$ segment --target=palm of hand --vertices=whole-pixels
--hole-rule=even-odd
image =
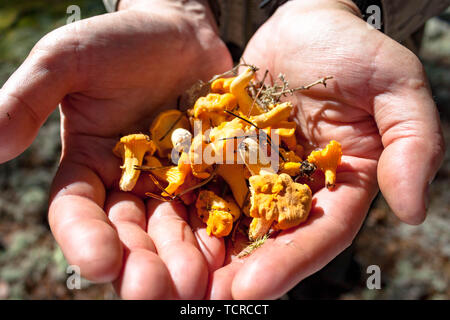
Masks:
[[[424,98],[429,94],[424,76],[417,58],[406,49],[384,35],[368,26],[364,21],[340,7],[328,10],[315,10],[312,3],[310,8],[296,8],[296,3],[289,3],[281,9],[254,35],[244,54],[245,62],[260,67],[260,78],[267,68],[274,77],[282,73],[289,82],[290,88],[306,85],[325,76],[334,76],[326,88],[318,86],[288,97],[296,107],[295,118],[301,130],[299,143],[305,146],[306,155],[315,148],[326,145],[332,139],[342,143],[344,155],[338,173],[336,190],[329,191],[321,186],[315,191],[311,212],[307,222],[294,230],[287,230],[270,239],[259,249],[243,261],[228,259],[230,263],[215,272],[209,294],[216,298],[241,298],[245,299],[278,298],[301,280],[321,268],[351,243],[361,226],[370,204],[378,191],[377,174],[385,196],[399,217],[411,223],[423,220],[424,205],[422,199],[414,199],[409,195],[402,196],[392,190],[405,183],[399,170],[406,164],[415,167],[414,163],[401,159],[401,155],[411,149],[400,140],[416,133],[407,116],[422,102],[434,114],[432,104]],[[406,186],[412,193],[423,194],[422,183],[412,187]],[[390,108],[406,109],[403,114],[392,112]],[[423,146],[423,142],[416,142],[413,147]],[[437,125],[434,129],[437,136],[439,130]]]
[[[140,13],[119,13],[109,16],[82,21],[76,28],[78,42],[68,39],[60,45],[62,50],[75,47],[79,82],[70,94],[65,97],[61,106],[63,151],[60,167],[53,183],[49,213],[49,222],[55,237],[69,262],[80,266],[82,275],[95,281],[114,281],[117,290],[123,298],[202,298],[206,289],[208,270],[193,234],[186,222],[188,218],[184,207],[176,204],[160,204],[155,201],[145,202],[144,192],[156,190],[150,180],[144,173],[132,193],[118,192],[118,183],[120,176],[120,160],[113,155],[112,148],[122,135],[137,132],[148,132],[151,121],[160,108],[176,106],[178,96],[190,85],[198,79],[207,80],[213,75],[231,68],[231,59],[223,43],[212,31],[204,30],[200,35],[179,30],[180,20],[150,16]],[[183,273],[185,260],[192,261],[192,272]]]

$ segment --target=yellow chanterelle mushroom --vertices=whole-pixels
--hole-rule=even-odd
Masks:
[[[210,125],[217,126],[226,120],[228,116],[224,111],[226,110],[230,111],[234,109],[237,105],[237,101],[235,96],[229,93],[221,94],[214,93],[210,93],[205,97],[200,97],[196,102],[194,106],[193,115],[195,119],[199,119],[203,121],[204,125],[207,127]]]
[[[216,195],[214,192],[206,190],[202,190],[199,194],[196,202],[197,214],[207,225],[207,230],[208,235],[213,235],[217,237],[225,237],[231,232],[233,224],[240,216],[240,211],[234,200],[229,197],[224,199]]]
[[[168,184],[167,186],[161,194],[162,196],[171,195],[175,195],[179,187],[184,183],[186,178],[191,172],[191,168],[188,157],[187,153],[183,152],[180,157],[176,166],[168,166],[164,167],[158,159],[154,157],[145,157],[146,165],[154,168],[151,173],[160,179],[167,182]]]
[[[250,240],[255,240],[264,236],[272,226],[276,230],[284,230],[298,225],[306,220],[310,211],[312,202],[312,193],[308,185],[304,184],[295,183],[289,175],[285,174],[265,174],[252,176],[249,180],[251,194],[250,203],[251,201],[250,214],[253,219],[250,225],[249,236]]]
[[[254,67],[249,67],[242,73],[233,80],[230,85],[230,93],[234,95],[237,99],[240,111],[245,115],[255,115],[259,114],[263,112],[257,102],[253,100],[247,92],[246,88],[254,77],[256,71]]]
[[[115,155],[123,159],[123,165],[121,166],[122,174],[119,186],[122,191],[131,191],[135,186],[140,174],[140,170],[136,170],[134,166],[141,166],[145,154],[147,153],[151,155],[156,151],[156,147],[152,140],[150,140],[149,136],[142,134],[131,134],[121,138],[114,148],[113,151]]]
[[[330,189],[335,186],[336,176],[336,170],[338,166],[341,162],[342,152],[340,143],[332,139],[325,148],[320,150],[314,151],[308,156],[307,161],[317,166],[317,168],[324,172],[325,176],[325,183],[327,188]]]
[[[231,77],[229,78],[221,78],[214,80],[211,84],[210,89],[211,87],[211,92],[216,93],[224,94],[225,93],[230,93],[230,86],[232,82],[237,78],[235,77]]]
[[[292,111],[293,107],[290,102],[284,102],[273,107],[270,111],[250,117],[251,122],[258,127],[263,129],[264,128],[275,126],[279,125],[282,121],[286,121],[289,117]]]

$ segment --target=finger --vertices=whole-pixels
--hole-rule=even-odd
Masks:
[[[102,209],[105,197],[105,192],[103,184],[96,174],[88,168],[82,165],[63,160],[53,182],[49,212],[49,223],[52,231],[66,258],[70,264],[79,266],[82,276],[89,280],[96,282],[109,282],[117,278],[121,268],[122,258],[122,247],[117,233],[107,218],[105,213]]]
[[[173,290],[172,281],[169,273],[163,261],[158,257],[154,243],[146,232],[146,210],[145,205],[141,199],[131,193],[117,192],[111,192],[108,196],[105,206],[105,210],[109,218],[116,229],[125,250],[125,255],[121,274],[114,284],[116,290],[121,297],[125,299],[169,299],[173,297]]]
[[[24,151],[34,139],[40,127],[49,115],[57,106],[66,94],[74,88],[78,74],[76,70],[75,44],[64,41],[54,41],[62,31],[57,31],[46,37],[38,43],[25,61],[0,90],[0,141],[0,163],[10,160]]]
[[[346,172],[340,172],[337,176],[337,188],[331,192],[325,188],[316,193],[313,198],[313,207],[307,222],[298,227],[283,231],[274,238],[269,238],[266,242],[247,257],[245,263],[237,273],[232,284],[232,295],[234,299],[277,299],[303,279],[322,268],[338,254],[350,245],[360,227],[371,202],[377,192],[376,181],[371,180],[376,170],[376,161],[352,159],[351,164],[353,168]],[[361,167],[372,167],[366,170]],[[350,157],[344,157],[344,162]]]
[[[232,290],[232,285],[235,275],[242,266],[244,262],[243,260],[241,261],[235,261],[220,268],[215,271],[210,275],[208,288],[207,290],[206,299],[213,300],[229,300],[233,299]]]
[[[192,205],[189,209],[189,223],[194,233],[199,249],[203,255],[206,260],[209,272],[211,273],[219,268],[223,265],[225,257],[225,243],[223,238],[216,238],[218,237],[208,235],[206,231],[206,224],[198,217],[196,208]]]
[[[147,204],[147,208],[149,217],[148,224],[148,232],[155,244],[158,254],[167,266],[175,287],[177,297],[181,299],[199,299],[203,298],[206,289],[208,274],[208,268],[205,260],[198,248],[195,237],[190,227],[186,222],[187,218],[187,214],[183,205],[178,203],[161,202],[156,200],[150,200]]]
[[[428,186],[433,179],[442,162],[445,147],[440,126],[438,113],[427,85],[425,76],[419,61],[415,58],[410,58],[407,65],[409,65],[408,78],[401,79],[391,85],[391,91],[380,96],[375,101],[374,115],[382,138],[384,149],[379,161],[378,176],[380,188],[390,207],[401,220],[410,224],[419,224],[426,218]]]
[[[227,241],[224,265],[223,267],[218,269],[210,275],[206,298],[214,300],[228,300],[233,299],[232,292],[232,284],[235,275],[245,262],[245,259],[240,258],[239,254],[245,249],[249,243],[247,236],[237,230],[236,233]]]

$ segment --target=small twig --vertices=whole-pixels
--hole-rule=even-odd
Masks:
[[[285,91],[288,87],[289,85],[286,79],[285,78],[284,74],[281,74],[280,72],[279,79],[282,81],[283,85],[281,91]],[[280,101],[281,97],[281,95],[275,100],[278,102]]]
[[[132,167],[136,170],[145,171],[150,171],[163,169],[173,167],[171,166],[160,166],[156,167],[146,166],[140,166],[134,165],[134,167]]]
[[[166,195],[172,199],[166,201],[171,201],[175,200],[176,196],[173,195],[169,193],[162,187],[157,179],[150,173],[149,175],[152,180],[154,183],[162,192],[163,193],[168,194]]]
[[[164,198],[164,197],[150,192],[146,192],[145,195],[149,197],[153,198],[157,200],[168,202],[175,200],[176,199],[169,198],[171,199]]]
[[[262,79],[260,82],[260,85],[261,87],[265,85],[264,84],[266,78],[269,73],[269,71],[267,68]]]
[[[258,99],[262,91],[263,87],[262,85],[259,90],[258,91],[258,92],[253,100],[252,104],[247,116],[251,116],[250,115],[255,104],[256,102],[257,104],[257,99]],[[264,81],[267,74],[267,70],[266,69],[266,73],[265,73],[263,81]]]
[[[234,113],[233,112],[228,110],[223,110],[227,113],[234,116],[235,117],[236,117],[249,124],[259,130],[260,130],[260,128],[254,124],[249,120]]]
[[[259,136],[257,135],[247,135],[245,136],[239,136],[227,137],[218,139],[218,141],[228,140],[235,139],[246,138],[253,137],[251,138],[256,138]]]
[[[288,94],[292,94],[296,91],[305,90],[311,89],[310,88],[319,84],[323,84],[326,88],[326,81],[334,78],[332,77],[334,76],[326,76],[328,77],[324,77],[308,85],[290,89],[280,91],[272,94],[274,96],[279,96]]]
[[[192,187],[187,189],[176,195],[176,197],[180,197],[185,194],[191,191],[199,188],[205,185],[211,181],[215,176],[217,171],[218,166],[215,166],[214,170],[207,179],[206,179],[200,183]]]

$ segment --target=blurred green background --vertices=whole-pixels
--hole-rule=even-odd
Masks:
[[[429,216],[423,225],[416,227],[401,224],[394,216],[380,195],[374,202],[362,229],[351,247],[345,251],[320,272],[307,279],[282,298],[292,299],[315,298],[348,299],[450,299],[450,154],[447,150],[444,164],[431,187],[431,198]],[[0,166],[0,299],[113,299],[117,298],[110,285],[96,285],[83,280],[81,290],[67,290],[67,263],[50,232],[46,216],[49,186],[56,170],[60,152],[59,129],[59,115],[57,111],[50,116],[31,147],[18,158]],[[0,7],[0,87],[25,58],[35,43],[48,32],[66,23],[68,5],[79,5],[83,18],[105,13],[101,0],[2,0]],[[450,144],[450,10],[438,17],[430,20],[426,26],[421,49],[419,54],[426,68],[440,113],[448,151]],[[368,290],[366,286],[368,265],[379,265],[381,269],[382,290]]]

